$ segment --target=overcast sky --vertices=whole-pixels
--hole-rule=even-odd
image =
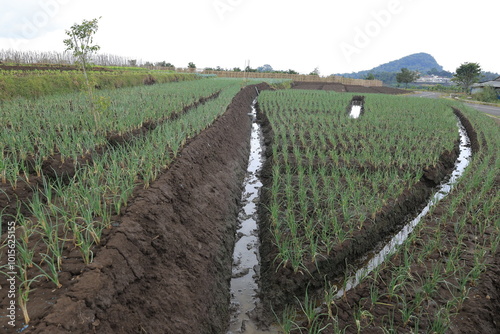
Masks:
[[[308,73],[318,66],[321,75],[367,70],[379,65],[414,53],[423,52],[430,53],[445,70],[453,71],[464,62],[478,62],[485,71],[500,72],[500,59],[498,49],[499,36],[498,31],[500,2],[496,0],[459,1],[445,0],[310,0],[306,1],[286,0],[163,0],[159,1],[73,0],[0,0],[0,49],[44,51],[64,51],[65,32],[72,24],[102,16],[94,42],[101,46],[101,52],[150,62],[167,61],[178,67],[186,67],[189,61],[201,67],[243,68],[247,59],[253,68],[267,64],[278,70],[293,69],[301,73]]]

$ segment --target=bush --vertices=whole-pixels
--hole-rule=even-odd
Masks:
[[[495,103],[499,102],[498,99],[498,94],[494,88],[490,86],[485,86],[481,92],[473,94],[473,98],[476,100],[484,102],[491,102]]]

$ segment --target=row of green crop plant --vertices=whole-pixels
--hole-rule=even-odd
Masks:
[[[323,327],[334,333],[358,332],[403,333],[446,333],[470,297],[471,289],[480,284],[489,265],[497,256],[500,244],[500,192],[498,172],[500,168],[500,138],[498,134],[498,125],[490,118],[467,107],[459,106],[478,134],[480,148],[473,157],[471,163],[450,194],[428,213],[408,238],[385,263],[366,276],[356,289],[346,293],[359,297],[354,301],[350,298],[334,299],[337,289],[335,285],[327,282],[322,299],[312,301],[307,297],[299,302],[309,325],[298,325],[298,314],[290,307],[280,320],[284,333],[319,333]],[[323,304],[323,308],[305,307],[310,304],[314,305]],[[345,316],[345,312],[351,313],[351,318],[346,321]],[[346,282],[352,279],[347,275]],[[489,296],[480,296],[485,299]]]
[[[170,165],[187,141],[208,127],[225,111],[231,100],[240,88],[239,82],[234,81],[224,87],[218,97],[190,110],[181,116],[163,123],[149,133],[125,145],[111,148],[94,160],[92,165],[80,168],[68,184],[64,184],[60,177],[53,180],[44,179],[43,187],[34,194],[28,205],[32,216],[24,216],[19,213],[13,218],[19,225],[20,237],[17,242],[18,257],[17,262],[19,277],[19,295],[28,296],[36,281],[46,279],[52,282],[55,287],[60,287],[59,274],[62,268],[63,260],[69,249],[78,249],[85,264],[92,262],[94,255],[93,250],[101,241],[103,230],[112,226],[112,216],[120,213],[121,209],[128,204],[134,188],[139,185],[147,187]],[[26,303],[21,303],[26,322],[29,321]],[[139,90],[132,95],[138,100],[143,92]],[[6,254],[0,254],[1,259]]]
[[[18,97],[33,99],[46,95],[76,92],[86,89],[85,79],[80,71],[61,71],[55,70],[23,71],[19,70],[11,71],[0,70],[0,101],[8,100]],[[94,86],[100,89],[110,89],[137,86],[151,83],[152,77],[156,83],[163,83],[175,81],[184,81],[195,80],[198,78],[193,74],[176,73],[163,71],[121,71],[117,72],[90,72],[91,80]]]
[[[282,265],[291,265],[295,271],[306,266],[306,261],[314,262],[320,257],[329,256],[335,248],[350,238],[368,222],[374,219],[386,204],[416,183],[423,176],[423,167],[435,164],[442,152],[454,149],[458,136],[457,121],[451,109],[441,102],[389,96],[366,95],[364,108],[368,110],[360,119],[351,119],[345,109],[353,95],[318,91],[289,90],[273,92],[262,92],[259,98],[259,108],[268,118],[274,134],[270,149],[272,153],[272,181],[268,206],[272,232],[279,251],[279,260]]]
[[[235,85],[233,80],[212,79],[126,88],[119,90],[106,90],[95,96],[92,106],[88,104],[88,96],[77,93],[53,96],[45,96],[36,100],[20,98],[1,103],[0,120],[2,127],[0,134],[0,152],[2,159],[0,174],[2,182],[10,182],[15,188],[20,176],[28,175],[27,159],[35,161],[35,169],[40,175],[43,161],[59,152],[63,160],[71,158],[75,161],[81,156],[89,153],[96,148],[106,144],[106,137],[111,134],[121,135],[127,132],[140,127],[146,122],[153,122],[163,120],[204,98],[211,96],[223,89]]]

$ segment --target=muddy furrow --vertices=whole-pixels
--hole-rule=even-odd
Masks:
[[[466,333],[498,333],[498,320],[496,316],[500,311],[500,285],[497,278],[500,273],[499,250],[489,258],[488,268],[476,282],[472,281],[466,286],[468,297],[450,322],[447,333],[459,334]],[[473,251],[477,245],[476,231],[467,233],[459,240],[456,232],[455,217],[450,217],[445,221],[441,220],[441,215],[446,214],[447,209],[446,205],[437,206],[431,215],[422,222],[424,226],[418,231],[418,238],[409,246],[415,254],[421,253],[427,244],[434,242],[438,228],[442,233],[441,240],[445,241],[438,249],[426,256],[427,262],[412,263],[409,276],[417,278],[424,277],[432,271],[431,267],[437,263],[446,263],[453,245],[461,244],[460,261],[461,269],[465,274],[471,270],[476,260]],[[394,271],[383,269],[378,274],[376,281],[376,289],[382,292],[372,311],[374,321],[365,328],[365,332],[382,333],[381,326],[388,314],[394,311],[394,328],[399,332],[410,332],[409,328],[418,327],[419,333],[431,328],[436,309],[445,305],[453,298],[452,291],[448,286],[458,286],[458,277],[449,278],[439,284],[433,297],[424,303],[427,307],[428,317],[420,317],[414,316],[406,323],[401,316],[402,303],[398,303],[383,293],[394,276]],[[356,333],[356,328],[348,325],[353,322],[355,312],[359,309],[370,307],[371,302],[369,297],[374,284],[372,280],[366,280],[357,286],[336,303],[336,313],[340,328],[347,327],[346,333]],[[454,112],[460,120],[466,131],[469,138],[473,155],[477,155],[485,147],[485,143],[479,144],[477,133],[469,121],[457,108]],[[416,278],[414,285],[407,292],[407,298],[415,299],[417,294],[424,289]],[[390,267],[400,268],[405,266],[405,256],[395,255],[390,260]],[[456,209],[456,214],[460,216],[467,212],[467,201],[463,201]],[[462,184],[457,183],[457,193],[463,191]],[[475,230],[473,224],[465,229]],[[399,306],[399,312],[395,313],[395,305]]]
[[[368,87],[356,85],[347,85],[339,83],[325,82],[304,82],[296,81],[291,84],[293,89],[318,90],[332,91],[339,92],[364,93],[378,93],[394,95],[401,94],[406,94],[410,91],[389,87],[380,87],[376,86]]]
[[[423,209],[436,187],[452,170],[459,153],[459,145],[458,140],[452,152],[442,152],[438,164],[424,168],[424,174],[420,181],[405,191],[399,196],[386,204],[373,220],[366,220],[361,230],[355,232],[353,237],[333,249],[330,256],[320,259],[315,263],[306,264],[309,273],[302,272],[294,273],[291,268],[277,267],[276,259],[278,251],[272,240],[269,217],[266,208],[266,203],[269,203],[270,193],[271,178],[272,156],[268,154],[261,176],[264,183],[259,214],[261,218],[260,235],[262,242],[260,249],[261,259],[261,287],[262,293],[260,297],[264,302],[264,306],[268,308],[269,314],[273,314],[271,308],[275,311],[281,311],[286,304],[292,304],[296,301],[294,296],[303,296],[307,287],[314,290],[323,286],[325,279],[332,280],[342,276],[346,268],[346,263],[353,263],[366,254],[389,235],[396,233],[405,223],[408,217],[414,216]],[[262,123],[267,145],[272,145],[273,131],[265,114],[259,112],[258,116]]]
[[[177,119],[190,110],[210,100],[218,98],[220,91],[209,96],[202,97],[194,103],[184,107],[181,111],[175,112],[168,116],[158,120],[152,120],[144,122],[142,126],[122,134],[111,133],[106,136],[107,144],[93,149],[91,153],[80,156],[77,161],[71,158],[62,159],[61,155],[57,153],[47,158],[42,164],[42,175],[47,178],[53,180],[59,177],[66,185],[72,177],[73,178],[77,169],[91,164],[95,158],[101,156],[111,147],[117,147],[128,144],[152,131],[158,126],[165,122]],[[42,177],[37,176],[34,168],[35,164],[34,158],[30,158],[25,162],[28,167],[29,172],[28,179],[24,178],[18,182],[16,189],[14,189],[8,184],[0,184],[0,208],[5,216],[15,216],[18,208],[23,215],[29,215],[30,213],[27,207],[21,203],[28,203],[32,198],[35,189],[43,187]]]
[[[213,125],[188,142],[175,161],[148,189],[137,188],[130,204],[91,265],[77,278],[55,296],[53,305],[32,322],[26,333],[142,333],[224,333],[229,320],[229,286],[236,225],[243,180],[248,159],[251,120],[248,114],[251,103],[257,94],[254,85],[243,89],[236,95],[224,114],[215,121]],[[43,296],[47,300],[52,296]]]
[[[219,97],[221,91],[217,91],[217,92],[207,97],[202,97],[197,101],[189,106],[185,106],[181,111],[173,113],[167,117],[157,120],[150,120],[143,123],[141,127],[128,132],[123,134],[114,134],[112,133],[107,136],[106,140],[108,144],[114,147],[129,143],[139,137],[147,134],[148,132],[153,131],[157,127],[167,121],[171,121],[175,120],[190,110],[195,108],[202,104]]]

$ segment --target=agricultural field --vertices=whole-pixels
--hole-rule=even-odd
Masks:
[[[262,92],[259,98],[260,115],[268,145],[267,162],[263,172],[265,190],[261,210],[262,299],[267,300],[269,311],[280,310],[284,315],[278,316],[283,331],[289,333],[421,333],[444,333],[449,330],[459,332],[465,328],[454,316],[463,310],[481,275],[496,258],[500,235],[498,203],[498,126],[488,118],[473,111],[444,101],[382,95],[364,94],[364,112],[359,119],[351,118],[347,109],[354,95],[307,90]],[[362,267],[364,256],[396,232],[422,209],[433,190],[453,168],[458,152],[457,116],[463,120],[471,138],[474,155],[471,165],[448,199],[438,204],[389,260],[361,279],[361,284],[351,290],[346,290],[355,265]],[[475,131],[476,127],[481,129],[479,136]],[[470,118],[479,125],[471,125]]]
[[[92,94],[62,91],[58,94],[41,93],[28,97],[12,94],[0,100],[0,147],[2,154],[0,169],[0,265],[0,326],[4,332],[45,333],[226,333],[230,316],[230,284],[237,220],[250,148],[251,104],[257,97],[257,120],[263,130],[266,160],[260,175],[263,185],[259,201],[260,273],[260,307],[257,325],[279,327],[281,333],[405,333],[436,332],[471,333],[478,326],[493,334],[500,297],[498,290],[500,231],[498,193],[499,147],[498,124],[477,112],[452,102],[371,93],[401,94],[406,91],[383,91],[383,87],[316,86],[271,82],[275,86],[296,88],[276,90],[262,81],[214,78],[200,79],[188,74],[172,79],[177,82],[147,81],[142,73],[139,86],[118,88],[114,84],[94,88]],[[459,155],[458,118],[471,138],[473,156],[469,166],[449,195],[435,206],[410,236],[382,265],[364,276],[359,285],[339,295],[364,258],[405,225],[409,218],[418,214],[442,180],[451,172]],[[360,118],[349,117],[350,104],[361,92],[364,102]],[[71,78],[71,72],[57,69],[40,74],[45,80]],[[15,329],[8,324],[11,300],[15,300]],[[22,77],[17,68],[5,76]],[[14,288],[5,281],[14,276]],[[15,247],[15,259],[8,251]]]
[[[369,98],[365,104],[366,112],[360,120],[350,118],[345,109],[353,95],[316,92],[281,91],[277,92],[264,92],[259,99],[259,106],[268,119],[273,132],[270,165],[272,179],[269,208],[273,235],[279,251],[278,258],[286,268],[288,263],[295,272],[307,267],[307,263],[317,263],[322,258],[347,247],[342,243],[352,239],[357,231],[370,230],[370,224],[375,223],[390,201],[411,190],[424,176],[424,171],[441,163],[452,165],[457,156],[453,154],[458,136],[455,116],[443,102],[438,106],[436,102],[414,100],[414,105],[408,105],[404,113],[400,110],[401,100],[376,95]],[[430,112],[437,116],[429,117]]]
[[[41,330],[39,321],[45,317],[53,304],[48,302],[66,293],[85,269],[97,265],[96,257],[100,249],[110,247],[108,234],[118,233],[124,211],[136,191],[143,189],[146,193],[157,178],[172,167],[186,143],[190,142],[222,115],[241,88],[241,81],[210,79],[101,91],[95,94],[92,101],[86,94],[49,95],[35,100],[20,98],[2,102],[2,193],[2,232],[11,231],[15,223],[17,256],[15,266],[19,310],[17,322],[27,324],[26,332]],[[5,288],[2,292],[2,310],[6,311],[7,294]],[[7,262],[6,244],[2,244],[2,264]],[[211,150],[198,147],[194,153],[203,155]],[[188,178],[181,187],[190,188],[193,181]],[[228,165],[230,176],[235,166]],[[7,265],[0,270],[7,275]],[[233,188],[240,189],[236,179]],[[240,146],[245,144],[240,139],[236,144]],[[247,115],[243,113],[243,120],[249,121]],[[6,324],[1,324],[5,330],[9,328]],[[181,196],[182,188],[175,194]],[[146,207],[146,216],[151,208]]]
[[[21,197],[31,189],[30,183],[42,182],[41,175],[59,177],[63,183],[83,172],[81,166],[91,166],[107,170],[112,164],[117,170],[122,168],[113,154],[129,158],[126,150],[135,139],[140,136],[143,141],[151,140],[147,136],[162,136],[161,131],[165,131],[169,134],[162,141],[167,140],[171,149],[169,154],[153,158],[155,146],[147,147],[138,151],[150,150],[150,158],[138,157],[137,168],[142,168],[141,179],[148,185],[158,166],[166,165],[174,158],[185,141],[203,126],[203,122],[210,122],[205,119],[196,120],[197,124],[190,125],[167,122],[174,120],[181,122],[178,118],[190,108],[196,106],[202,102],[217,97],[228,99],[238,86],[231,82],[214,80],[209,82],[195,81],[162,86],[138,87],[103,92],[95,95],[90,103],[88,96],[77,93],[59,96],[55,95],[45,96],[34,101],[22,98],[3,102],[1,120],[4,127],[0,135],[0,148],[3,160],[0,169],[3,191],[8,196],[1,200],[6,214],[13,214],[19,209],[14,198]],[[232,86],[233,90],[226,96],[219,96]],[[114,184],[114,193],[123,193],[123,188],[119,192]],[[176,126],[175,131],[168,128],[162,129],[166,126]],[[21,213],[27,212],[20,206]],[[131,176],[139,172],[131,171]],[[89,176],[79,175],[85,179]],[[99,175],[96,170],[93,175]]]
[[[80,68],[73,65],[49,64],[34,64],[0,63],[0,101],[21,97],[32,99],[46,95],[79,92],[86,87],[85,79]],[[161,83],[196,80],[198,78],[195,74],[185,73],[176,73],[171,71],[159,70],[151,71],[144,68],[117,67],[113,66],[99,67],[95,66],[89,69],[90,85],[97,90],[122,88],[143,85],[151,85],[157,83]]]

